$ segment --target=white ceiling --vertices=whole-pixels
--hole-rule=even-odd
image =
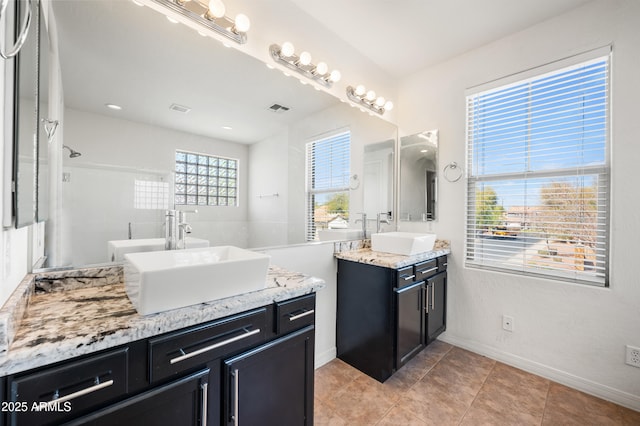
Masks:
[[[58,25],[65,104],[69,107],[226,140],[250,144],[275,134],[286,126],[338,102],[334,97],[301,84],[277,71],[267,69],[261,61],[235,50],[224,48],[219,42],[198,35],[186,26],[171,24],[160,14],[134,5],[132,1],[96,0],[91,1],[57,0],[52,2]],[[530,26],[585,3],[590,0],[268,0],[292,5],[283,22],[307,22],[314,18],[394,78],[402,78],[428,66],[445,60]],[[193,108],[188,114],[180,114],[168,109],[173,102]],[[268,109],[274,102],[292,108],[287,113],[275,113]],[[104,108],[105,102],[123,105],[124,110],[115,112]],[[233,130],[224,130],[223,126],[232,126]]]
[[[405,77],[427,67],[446,60],[531,26],[586,3],[592,0],[374,0],[289,0],[310,15],[322,22],[329,29],[379,66],[391,76],[397,78]]]

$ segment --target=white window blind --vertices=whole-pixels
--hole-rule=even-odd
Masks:
[[[310,142],[306,145],[307,189],[307,218],[306,235],[308,241],[317,239],[317,229],[327,228],[331,222],[338,220],[348,220],[349,206],[350,152],[350,132],[347,131],[333,136]]]
[[[536,275],[589,284],[608,286],[609,160],[609,54],[581,63],[467,96],[467,166],[468,174],[465,261],[466,266]]]

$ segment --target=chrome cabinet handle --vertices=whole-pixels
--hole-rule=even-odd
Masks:
[[[424,306],[425,313],[429,313],[428,293],[428,286],[425,286],[424,289]]]
[[[243,334],[233,337],[223,341],[200,349],[193,352],[187,353],[179,356],[170,360],[170,364],[174,364],[215,349],[226,345],[249,337],[258,333],[260,333],[261,329],[256,329],[251,331],[247,331]]]
[[[92,386],[70,394],[66,395],[62,397],[55,397],[50,401],[46,403],[49,409],[54,405],[64,402],[72,400],[81,396],[83,396],[111,386],[114,384],[114,380],[109,380],[102,383],[98,383]],[[41,407],[37,406],[36,410],[40,411]]]
[[[235,426],[238,426],[239,422],[239,401],[238,403],[239,397],[239,370],[235,369],[232,374],[234,377],[233,383],[234,387],[233,393],[234,397],[233,406],[233,412],[232,419]]]
[[[290,322],[309,315],[314,314],[315,310],[311,309],[313,310],[306,311],[300,314],[292,316],[289,319]]]
[[[25,42],[28,35],[31,23],[32,11],[32,0],[27,0],[27,7],[23,21],[22,28],[12,49],[7,52],[4,51],[4,47],[0,47],[0,56],[5,59],[9,59],[13,57],[18,54]],[[8,4],[8,0],[2,0],[0,7],[0,22],[3,14],[6,10]]]
[[[435,283],[432,283],[431,286],[431,307],[430,307],[432,311],[435,311]]]
[[[427,270],[421,271],[419,271],[420,274],[425,275],[438,270],[438,267],[434,267]]]
[[[411,276],[403,276],[402,278],[406,281],[412,280],[417,276],[413,275],[409,275]]]
[[[208,383],[204,383],[201,385],[202,395],[202,407],[201,420],[202,418],[201,424],[205,426],[208,424],[207,418],[208,408]]]

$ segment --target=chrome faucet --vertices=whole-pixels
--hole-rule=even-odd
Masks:
[[[388,224],[389,226],[391,217],[391,212],[380,212],[382,213],[377,213],[376,222],[377,228],[377,233],[381,233],[381,229],[382,223]],[[384,219],[380,219],[382,215],[385,215]]]
[[[366,236],[367,230],[367,217],[366,213],[362,212],[364,213],[356,213],[359,214],[363,217],[361,219],[357,219],[356,218],[355,223],[362,222],[362,238],[365,239],[367,238],[367,234]]]
[[[192,227],[186,221],[186,212],[178,210],[167,210],[165,213],[165,250],[185,249],[186,234],[190,234],[192,231]]]

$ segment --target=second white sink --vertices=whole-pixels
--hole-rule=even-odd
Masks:
[[[386,233],[377,233],[371,235],[371,250],[403,255],[413,255],[433,250],[436,238],[436,234],[430,234],[403,232],[390,232]]]
[[[108,241],[108,259],[112,262],[120,262],[124,260],[124,255],[128,253],[145,252],[165,250],[165,238],[149,238],[147,239],[138,239],[116,240]],[[204,239],[195,238],[191,237],[187,237],[185,243],[187,249],[209,247],[209,241]]]
[[[125,254],[124,274],[126,290],[130,300],[138,312],[143,315],[160,312],[233,296],[265,288],[270,256],[232,246],[220,246],[206,248]]]

